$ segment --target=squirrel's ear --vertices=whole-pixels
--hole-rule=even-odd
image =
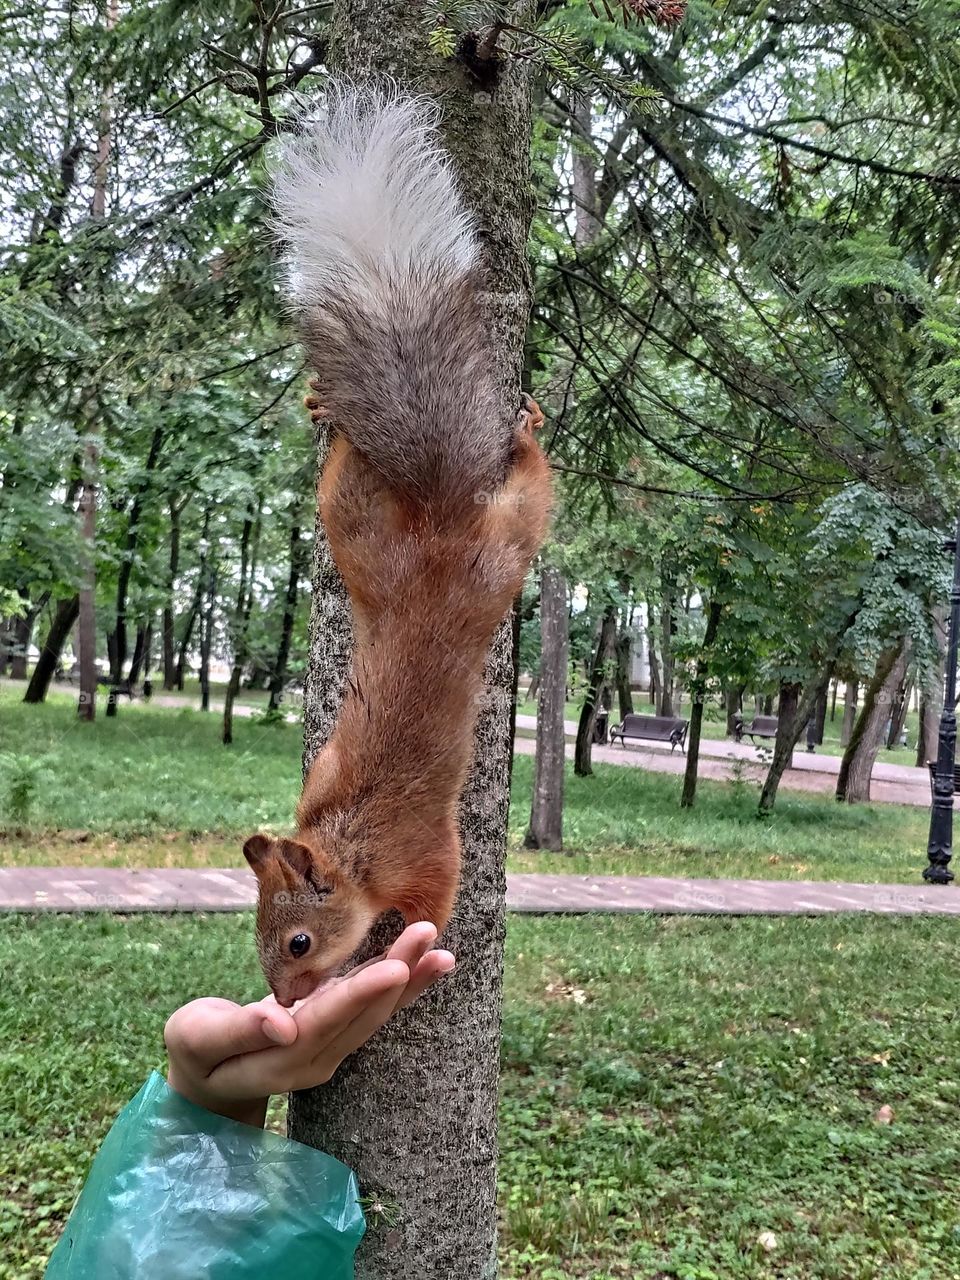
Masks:
[[[274,842],[271,838],[263,834],[257,834],[250,837],[243,846],[243,853],[253,871],[259,875],[267,859],[275,853]]]
[[[282,839],[278,844],[278,851],[286,863],[304,880],[309,880],[313,867],[313,856],[308,848],[300,842],[288,839]]]

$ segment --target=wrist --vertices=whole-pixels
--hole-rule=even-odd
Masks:
[[[234,1121],[258,1128],[264,1128],[269,1098],[238,1099],[219,1096],[203,1088],[202,1083],[184,1075],[178,1071],[175,1063],[170,1062],[167,1075],[167,1084],[176,1092],[189,1101],[213,1113]]]

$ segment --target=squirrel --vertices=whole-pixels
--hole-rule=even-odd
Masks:
[[[382,913],[397,908],[409,923],[429,919],[442,931],[454,909],[462,864],[457,805],[468,772],[487,650],[547,532],[552,495],[549,466],[533,432],[543,421],[535,402],[525,398],[515,422],[504,422],[479,294],[482,282],[478,236],[439,144],[436,107],[383,85],[341,86],[329,90],[322,116],[284,144],[275,180],[275,204],[308,355],[321,374],[307,403],[315,420],[329,418],[333,432],[317,495],[332,553],[349,595],[354,633],[352,669],[332,735],[308,769],[291,838],[253,835],[243,851],[258,880],[257,942],[261,965],[278,1002],[288,1008],[342,968]]]

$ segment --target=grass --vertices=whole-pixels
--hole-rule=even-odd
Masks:
[[[192,711],[123,705],[116,719],[79,724],[71,700],[54,698],[40,707],[24,707],[8,689],[0,691],[0,730],[5,751],[22,757],[33,779],[26,820],[12,812],[10,781],[0,770],[0,865],[241,866],[240,838],[263,826],[283,830],[291,820],[299,787],[300,727],[237,719],[233,747],[221,746],[219,718]],[[927,811],[903,805],[839,806],[829,797],[781,791],[773,817],[763,823],[756,818],[756,786],[749,782],[701,782],[694,810],[678,809],[679,778],[633,768],[598,765],[593,778],[577,778],[568,770],[565,812],[566,855],[528,853],[520,848],[529,815],[532,759],[519,755],[514,762],[510,869],[593,874],[649,874],[914,882],[924,861]]]
[[[501,1139],[501,1249],[504,1280],[834,1280],[959,1280],[957,1012],[951,984],[934,978],[960,966],[960,936],[950,921],[844,918],[802,920],[599,917],[588,923],[555,918],[511,920],[508,938]],[[161,1025],[173,1007],[202,992],[246,999],[260,993],[249,915],[220,917],[0,917],[0,964],[6,991],[0,1010],[0,1083],[6,1103],[0,1137],[0,1276],[4,1280],[36,1280],[110,1120],[153,1067],[163,1068]],[[878,1122],[881,1107],[893,1108],[893,1123]]]

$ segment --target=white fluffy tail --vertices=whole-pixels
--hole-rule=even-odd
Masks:
[[[477,239],[449,164],[440,147],[436,129],[439,112],[430,100],[405,96],[388,83],[368,87],[340,84],[327,90],[321,115],[302,118],[300,131],[283,143],[274,180],[275,202],[281,234],[289,246],[295,295],[306,305],[322,304],[329,291],[341,296],[345,281],[370,287],[383,278],[430,270],[452,278],[469,272],[477,259]]]
[[[323,399],[335,425],[391,486],[419,503],[468,503],[500,487],[508,461],[514,426],[500,416],[489,354],[485,320],[477,296],[479,242],[436,133],[437,109],[379,83],[372,86],[339,86],[328,92],[321,117],[305,120],[299,133],[284,144],[274,183],[279,232],[287,244],[292,290],[299,305],[304,340],[323,382]]]

